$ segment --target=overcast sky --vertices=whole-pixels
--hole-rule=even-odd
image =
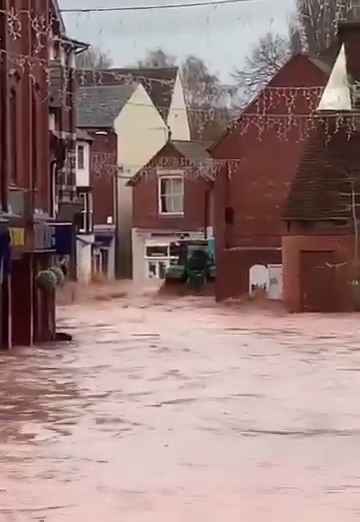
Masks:
[[[161,47],[166,51],[178,57],[179,62],[190,54],[195,54],[205,60],[211,71],[217,73],[223,81],[229,81],[231,71],[237,66],[241,66],[245,56],[259,37],[270,29],[285,34],[288,21],[293,9],[294,0],[249,0],[235,5],[187,8],[156,11],[127,12],[115,13],[68,14],[64,16],[69,35],[96,45],[109,52],[113,58],[114,66],[129,66],[145,56],[147,50]],[[82,8],[109,7],[131,5],[146,5],[177,3],[185,3],[190,0],[59,0],[62,8]]]

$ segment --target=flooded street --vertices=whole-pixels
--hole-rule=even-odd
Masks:
[[[18,350],[1,356],[0,450],[1,470],[0,493],[0,521],[93,522],[199,522],[272,521],[281,522],[358,521],[360,514],[360,420],[359,387],[360,363],[359,320],[357,315],[331,316],[288,316],[276,311],[257,312],[253,309],[240,310],[237,306],[215,305],[210,297],[174,299],[144,296],[63,307],[59,311],[60,330],[72,333],[75,341],[55,346]]]

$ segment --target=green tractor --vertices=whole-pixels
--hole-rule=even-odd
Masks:
[[[166,282],[172,282],[176,281],[188,284],[191,289],[200,290],[210,280],[215,279],[216,275],[215,258],[214,260],[213,244],[206,240],[183,240],[177,243],[178,251],[177,261],[169,266],[166,272]]]

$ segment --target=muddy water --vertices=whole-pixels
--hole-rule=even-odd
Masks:
[[[271,312],[264,314],[214,306],[207,298],[200,301],[187,298],[179,301],[121,300],[65,308],[60,311],[62,329],[72,333],[76,340],[70,344],[17,351],[0,357],[0,521],[93,522],[264,521],[358,521],[360,514],[360,363],[359,320],[357,316],[330,317],[291,317]]]

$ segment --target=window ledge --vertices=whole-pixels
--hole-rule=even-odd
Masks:
[[[159,213],[159,216],[165,218],[163,217],[176,218],[182,218],[184,217],[184,213],[170,213],[162,212],[164,213]]]

